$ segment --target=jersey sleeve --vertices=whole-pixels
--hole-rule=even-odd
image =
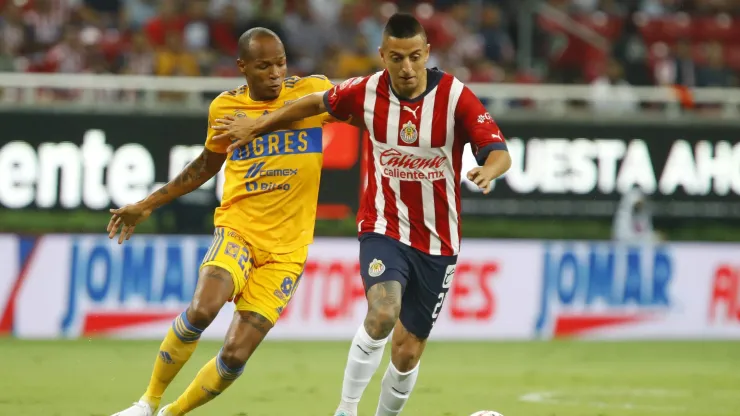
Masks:
[[[205,148],[215,153],[227,153],[228,146],[232,143],[228,140],[213,140],[213,137],[219,133],[212,129],[216,119],[229,115],[224,108],[224,99],[223,94],[214,99],[211,103],[209,107],[208,119],[207,136],[205,144]]]
[[[308,81],[308,88],[311,90],[307,91],[307,95],[308,94],[320,92],[326,92],[330,90],[335,86],[326,76],[320,75],[312,75],[301,79]],[[321,123],[325,124],[343,120],[339,120],[331,114],[331,112],[321,114]]]
[[[461,126],[462,130],[466,137],[476,158],[477,163],[482,166],[491,152],[497,150],[508,150],[503,134],[496,123],[481,102],[470,89],[466,86],[463,90],[457,104],[455,112],[455,117],[456,125]]]
[[[324,103],[329,114],[337,120],[346,122],[350,120],[354,114],[360,113],[364,95],[365,83],[365,78],[361,77],[347,79],[339,85],[335,85],[324,94]]]

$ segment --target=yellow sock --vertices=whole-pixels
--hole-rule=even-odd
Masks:
[[[163,394],[170,383],[195,351],[198,341],[203,330],[194,327],[188,322],[185,311],[174,320],[174,321],[160,347],[159,353],[155,361],[153,372],[147,389],[141,400],[147,402],[155,408],[159,406]]]
[[[234,369],[227,367],[220,358],[220,353],[216,357],[209,361],[199,372],[193,381],[184,392],[168,409],[169,413],[175,416],[183,415],[208,402],[220,394],[238,378],[244,370],[244,365],[240,368]]]

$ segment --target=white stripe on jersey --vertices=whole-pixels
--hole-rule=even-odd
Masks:
[[[370,138],[374,138],[374,127],[373,123],[375,107],[377,96],[377,88],[383,72],[381,71],[371,76],[366,83],[363,110],[364,108],[364,117],[365,125],[368,131]],[[381,234],[385,234],[386,227],[387,223],[383,215],[385,204],[384,196],[382,190],[381,173],[376,167],[375,174],[376,187],[375,202],[376,217],[375,226],[375,232]]]
[[[436,229],[435,204],[433,184],[431,180],[421,181],[421,192],[423,204],[424,224],[430,232],[429,253],[433,255],[441,255],[441,242]],[[420,122],[419,143],[419,147],[425,149],[432,147],[432,128],[434,116],[434,112],[435,100],[438,87],[435,87],[424,99],[421,111]],[[448,160],[451,164],[451,159],[448,154]]]
[[[455,113],[458,101],[464,89],[464,84],[454,77],[453,79],[449,95],[447,114],[447,130],[446,141],[444,149],[448,154],[448,160],[452,161],[452,150],[454,146],[455,130]],[[448,212],[450,232],[450,241],[454,253],[457,254],[460,248],[460,240],[458,230],[458,217],[456,199],[456,191],[455,174],[448,178],[446,182],[446,191],[449,208]]]
[[[400,180],[389,176],[388,180],[390,187],[394,194],[394,197],[398,212],[399,241],[404,244],[410,245],[410,223],[408,213],[408,208],[404,203],[401,198]],[[388,87],[389,105],[387,119],[386,142],[389,147],[394,148],[398,148],[399,130],[399,122],[401,109],[400,102],[396,96],[392,93],[390,83],[388,83]],[[379,145],[375,149],[377,158],[380,159]]]

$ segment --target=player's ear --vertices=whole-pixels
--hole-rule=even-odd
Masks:
[[[378,48],[378,52],[382,62],[383,62],[384,66],[386,64],[385,59],[385,58],[382,47],[383,46],[379,47]]]
[[[246,62],[240,58],[238,58],[236,62],[240,72],[241,73],[244,75],[246,75]]]
[[[430,56],[430,44],[427,44],[426,46],[425,63],[425,65],[428,61]]]

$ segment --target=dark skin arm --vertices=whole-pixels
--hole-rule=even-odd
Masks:
[[[204,148],[201,154],[183,169],[179,175],[146,198],[136,203],[127,205],[118,209],[111,209],[112,216],[107,227],[110,239],[114,238],[121,226],[122,227],[118,242],[120,244],[129,239],[137,225],[145,220],[151,215],[152,211],[164,205],[181,196],[191,192],[200,187],[219,172],[227,157],[227,153],[216,153]]]

